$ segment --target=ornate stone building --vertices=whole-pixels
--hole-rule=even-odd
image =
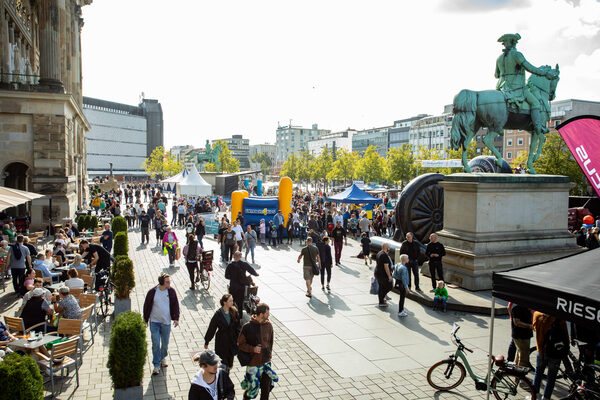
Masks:
[[[62,217],[71,216],[85,198],[87,185],[86,166],[86,133],[90,128],[82,110],[82,103],[80,34],[83,23],[81,16],[81,7],[90,4],[93,0],[0,0],[0,144],[0,185],[36,192],[48,196],[33,202],[30,212],[34,229],[46,225],[51,214],[53,222],[61,222]]]

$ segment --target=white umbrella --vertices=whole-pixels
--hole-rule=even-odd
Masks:
[[[11,188],[0,187],[0,210],[16,206],[38,198],[44,197],[46,196],[35,193],[23,191]]]

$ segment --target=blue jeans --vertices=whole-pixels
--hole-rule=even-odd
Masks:
[[[251,252],[252,262],[254,262],[255,256],[254,257],[255,246],[249,246],[247,247],[246,248],[245,257],[247,258],[249,252]]]
[[[443,309],[446,309],[447,298],[438,296],[435,296],[433,300],[433,306],[436,307],[440,299],[441,299]]]
[[[540,388],[543,374],[547,366],[548,368],[547,381],[544,390],[543,399],[550,399],[554,388],[556,378],[561,361],[560,359],[550,358],[538,352],[536,360],[536,367],[533,385],[534,392],[539,395]]]
[[[171,324],[164,324],[157,322],[150,322],[150,327],[152,346],[152,354],[153,358],[152,362],[155,367],[160,368],[161,360],[167,356],[171,328]]]

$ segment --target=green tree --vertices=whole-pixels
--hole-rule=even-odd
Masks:
[[[158,146],[151,153],[150,157],[146,158],[143,164],[143,167],[148,175],[152,178],[161,178],[174,175],[182,171],[183,167],[182,163],[176,160],[176,158],[168,152],[166,152],[163,146]]]
[[[365,152],[358,165],[357,172],[357,177],[366,182],[382,182],[385,178],[385,160],[380,156],[376,150],[376,146],[370,145]]]
[[[386,159],[386,176],[389,181],[396,182],[400,181],[403,186],[416,176],[417,165],[416,159],[409,144],[405,143],[399,148],[393,148],[388,151]]]
[[[299,164],[299,160],[297,156],[293,153],[288,156],[286,160],[283,164],[280,172],[280,176],[284,177],[285,175],[294,181],[298,179]]]
[[[337,150],[336,159],[333,163],[332,167],[328,174],[328,178],[331,180],[335,179],[344,180],[345,185],[347,180],[353,180],[356,176],[356,167],[358,164],[361,157],[357,152],[350,152],[345,149]]]
[[[327,182],[331,179],[328,177],[328,173],[332,170],[333,164],[333,157],[331,152],[327,147],[323,147],[321,152],[318,156],[314,158],[311,169],[312,179],[316,181],[322,179]]]
[[[298,173],[297,180],[302,181],[308,182],[312,177],[312,164],[314,156],[308,152],[308,150],[304,149],[300,151],[298,166]]]
[[[267,154],[261,153],[256,153],[252,158],[251,160],[256,163],[260,164],[261,171],[264,177],[265,177],[271,174],[272,167],[273,163],[273,160]]]
[[[539,174],[559,175],[565,175],[569,177],[571,182],[576,184],[571,190],[571,194],[582,194],[586,192],[588,184],[587,180],[575,159],[573,157],[568,147],[558,132],[553,132],[546,135],[546,141],[539,159],[534,163],[534,167]]]
[[[212,163],[206,163],[204,166],[204,170],[208,172],[217,172],[216,170],[216,166],[215,164],[211,162]]]
[[[231,173],[239,171],[239,160],[233,157],[226,141],[219,140],[213,144],[213,148],[219,144],[221,145],[221,150],[219,156],[219,160],[221,167],[221,171],[217,172],[224,172]]]

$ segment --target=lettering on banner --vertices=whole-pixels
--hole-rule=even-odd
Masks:
[[[576,147],[576,152],[577,156],[582,164],[590,179],[592,184],[595,188],[600,189],[600,174],[593,164],[591,159],[588,155],[583,145]]]
[[[582,304],[584,303],[575,302],[559,297],[557,297],[556,309],[565,313],[574,315],[580,318],[588,320],[600,322],[600,310],[593,306],[587,305]]]

